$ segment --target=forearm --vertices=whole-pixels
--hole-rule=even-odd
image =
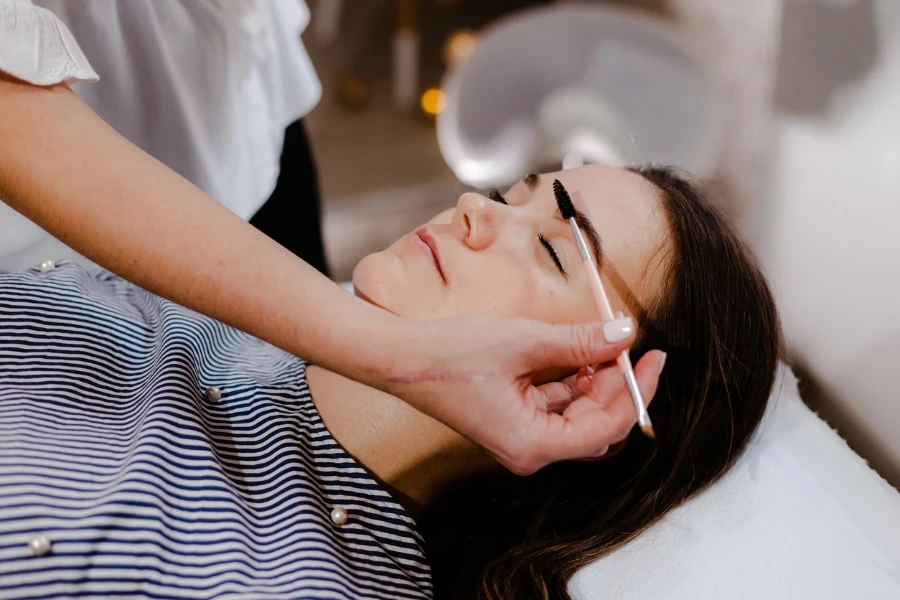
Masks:
[[[399,319],[346,293],[311,267],[224,208],[188,182],[117,134],[64,86],[39,88],[0,77],[0,198],[70,246],[101,265],[148,290],[248,332],[290,352],[357,379],[371,381],[389,366],[392,356],[360,340],[388,339],[397,333]]]

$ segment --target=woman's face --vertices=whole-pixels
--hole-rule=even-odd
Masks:
[[[638,175],[625,170],[596,166],[587,166],[567,171],[527,177],[502,194],[508,205],[474,192],[462,194],[455,208],[441,213],[415,232],[405,235],[384,251],[366,256],[355,268],[352,283],[360,296],[392,312],[415,318],[435,318],[479,315],[528,317],[551,323],[597,320],[601,316],[591,295],[584,268],[568,222],[562,220],[552,189],[553,179],[559,179],[570,194],[576,209],[588,216],[602,247],[601,275],[614,310],[635,314],[637,305],[645,306],[659,291],[669,235],[667,221],[654,186]]]

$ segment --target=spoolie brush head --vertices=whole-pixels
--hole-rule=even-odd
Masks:
[[[553,191],[561,214],[564,220],[568,220],[576,216],[576,211],[568,193],[557,178],[553,183]]]

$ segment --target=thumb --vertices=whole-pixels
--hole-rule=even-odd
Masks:
[[[554,331],[537,350],[532,367],[536,369],[547,369],[555,367],[573,368],[612,361],[624,350],[628,348],[635,336],[636,328],[633,320],[628,316],[608,321],[551,326]]]

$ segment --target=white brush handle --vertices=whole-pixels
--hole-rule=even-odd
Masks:
[[[608,321],[615,318],[607,294],[600,278],[599,271],[588,249],[582,234],[574,218],[570,218],[569,221],[582,257],[591,290],[603,319]],[[643,433],[649,437],[654,437],[651,421],[637,383],[632,364],[627,350],[624,350],[617,359],[617,363],[623,374],[636,411],[639,425]]]

